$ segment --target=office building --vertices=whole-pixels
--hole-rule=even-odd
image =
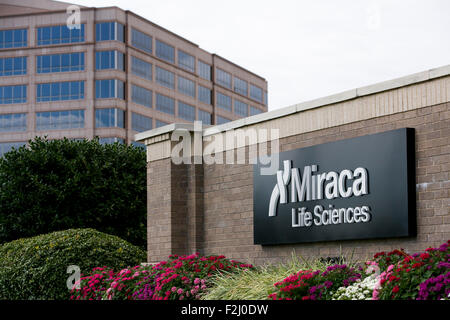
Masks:
[[[69,3],[45,0],[0,0],[0,155],[14,146],[20,146],[36,136],[46,136],[50,139],[68,138],[73,139],[98,137],[102,143],[115,142],[134,143],[134,134],[175,122],[192,122],[199,119],[206,125],[219,124],[267,111],[267,80],[215,54],[211,54],[190,41],[151,22],[135,13],[115,7],[97,8],[79,6],[80,18],[79,25],[74,18],[75,11],[68,11]]]

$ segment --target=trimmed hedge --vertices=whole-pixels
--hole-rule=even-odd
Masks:
[[[67,267],[71,265],[76,265],[80,267],[82,273],[89,273],[94,267],[105,266],[119,270],[127,267],[136,265],[146,261],[146,253],[139,248],[115,236],[102,233],[92,229],[73,229],[64,231],[56,232],[35,237],[16,240],[0,246],[0,299],[14,300],[19,299],[67,299],[71,296],[66,284],[68,278]]]
[[[118,143],[101,145],[96,139],[76,141],[66,139],[49,141],[38,137],[29,143],[29,147],[23,147],[8,152],[0,160],[0,244],[25,237],[31,237],[56,231],[77,228],[91,228],[120,237],[144,249],[146,245],[146,154],[141,148]]]

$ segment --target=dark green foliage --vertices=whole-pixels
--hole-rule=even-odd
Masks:
[[[73,229],[64,231],[56,232],[35,237],[16,240],[0,246],[0,299],[14,300],[19,299],[69,299],[70,291],[67,287],[67,279],[71,274],[67,274],[67,266],[76,265],[80,267],[82,273],[89,273],[94,267],[105,266],[118,270],[131,266],[138,265],[146,260],[146,255],[144,251],[119,238],[90,229]]]
[[[144,248],[146,244],[146,157],[142,149],[117,143],[102,145],[96,140],[73,141],[68,139],[48,141],[40,137],[29,143],[29,147],[24,147],[10,152],[0,159],[0,243],[20,238],[73,228],[93,228],[100,231],[118,236],[134,244]]]

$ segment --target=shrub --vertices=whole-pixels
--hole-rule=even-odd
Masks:
[[[415,299],[422,300],[446,298],[450,293],[450,252],[449,248],[450,240],[436,248],[428,248],[425,252],[408,255],[398,262],[389,266],[379,277],[379,282],[374,291],[374,298],[384,300],[408,300]]]
[[[66,299],[71,295],[66,283],[68,278],[67,267],[71,265],[78,265],[82,272],[88,272],[94,267],[107,265],[114,269],[118,269],[144,262],[147,256],[141,249],[119,238],[90,229],[74,229],[42,235],[36,237],[16,240],[0,246],[0,299]]]
[[[269,297],[275,300],[330,300],[334,291],[343,286],[346,287],[355,282],[361,278],[361,274],[346,265],[334,265],[328,267],[323,273],[319,270],[302,270],[288,277],[282,281],[274,284],[277,289],[274,293],[270,294]]]
[[[96,299],[139,300],[192,300],[197,299],[207,290],[210,278],[215,274],[222,271],[233,272],[241,268],[250,269],[254,266],[227,259],[223,256],[201,256],[197,253],[189,256],[181,256],[171,255],[167,261],[162,261],[154,266],[146,267],[137,266],[130,269],[124,269],[115,274],[106,268],[95,268],[91,275],[81,278],[81,288],[72,292],[71,299],[81,300]]]
[[[143,248],[146,244],[146,154],[139,148],[118,143],[102,145],[96,140],[73,141],[68,139],[48,141],[41,137],[29,142],[29,147],[22,147],[7,153],[0,160],[0,244],[23,237],[30,237],[51,232],[75,228],[92,228],[106,233],[115,235]]]

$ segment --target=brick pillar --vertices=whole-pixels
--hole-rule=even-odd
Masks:
[[[147,216],[147,262],[158,262],[166,259],[171,254],[183,255],[202,251],[203,227],[203,164],[174,164],[170,157],[170,151],[173,145],[170,139],[170,134],[147,142],[147,201],[148,205]]]

